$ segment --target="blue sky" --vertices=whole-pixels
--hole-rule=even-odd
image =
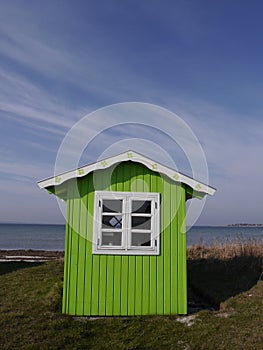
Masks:
[[[0,25],[1,44],[0,49],[0,188],[1,192],[0,209],[0,222],[36,222],[59,223],[64,221],[55,198],[38,189],[35,181],[53,175],[57,152],[64,137],[73,125],[87,114],[99,108],[120,102],[135,101],[150,103],[166,108],[180,116],[191,128],[198,138],[206,154],[211,185],[217,188],[216,196],[208,199],[198,224],[217,225],[238,222],[262,223],[263,193],[262,179],[263,175],[262,155],[263,145],[263,63],[263,26],[262,17],[263,5],[261,1],[187,1],[80,1],[5,1],[1,0]],[[181,172],[191,175],[188,168],[175,147],[172,156]],[[117,129],[108,135],[115,142],[122,137],[122,129]],[[103,149],[92,149],[88,155],[89,160],[94,160]],[[161,148],[163,140],[162,135],[158,135],[156,142]],[[107,127],[107,121],[94,118],[94,124],[103,122]]]

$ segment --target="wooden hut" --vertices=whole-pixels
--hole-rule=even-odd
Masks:
[[[185,217],[187,200],[194,197],[201,198],[206,194],[213,195],[216,190],[208,186],[133,151],[129,151],[39,182],[39,187],[44,188],[66,201],[67,205],[62,313],[73,315],[100,316],[154,315],[187,314],[186,239]]]

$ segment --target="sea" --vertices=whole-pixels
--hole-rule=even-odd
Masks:
[[[10,250],[25,249],[55,251],[64,251],[65,225],[30,224],[0,224],[0,250]],[[189,247],[195,244],[202,243],[208,246],[216,242],[219,243],[224,243],[236,241],[243,241],[252,240],[260,242],[263,242],[263,227],[251,227],[205,226],[194,226],[187,231],[187,246]]]

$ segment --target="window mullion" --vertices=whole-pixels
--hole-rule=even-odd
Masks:
[[[126,226],[125,224],[126,231],[126,235],[127,241],[126,250],[128,250],[130,246],[130,244],[131,236],[130,238],[131,232],[130,228],[131,226],[131,200],[130,196],[126,196]]]
[[[155,198],[152,202],[152,215],[153,213],[152,220],[152,233],[153,247],[156,247],[157,249],[157,244],[159,237],[157,235],[158,231],[159,233],[158,226],[158,221],[157,217],[158,211],[158,203]]]
[[[124,245],[123,243],[124,250],[127,250],[127,240],[126,227],[127,213],[126,215],[127,209],[126,196],[124,196],[123,199],[123,241]]]
[[[100,196],[98,196],[98,204],[97,212],[98,214],[96,218],[98,224],[97,239],[97,240],[96,244],[100,247],[102,243],[102,197]]]

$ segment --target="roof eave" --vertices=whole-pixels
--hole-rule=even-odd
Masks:
[[[60,185],[69,180],[75,178],[79,178],[87,175],[91,172],[108,168],[115,164],[125,161],[129,161],[138,162],[144,165],[149,169],[153,171],[161,173],[167,176],[172,180],[176,182],[183,183],[191,187],[195,191],[213,196],[216,191],[216,189],[201,182],[199,182],[192,178],[188,176],[178,172],[170,168],[152,160],[136,152],[131,150],[112,157],[107,158],[91,164],[76,169],[68,172],[63,173],[53,177],[39,181],[38,185],[40,189],[46,188],[52,186],[56,186]]]

